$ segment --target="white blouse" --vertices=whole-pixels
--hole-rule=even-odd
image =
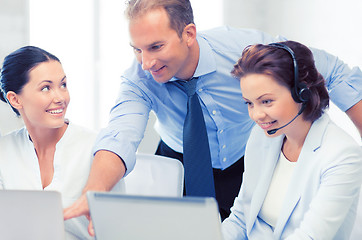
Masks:
[[[44,190],[54,190],[60,192],[62,196],[62,202],[64,208],[69,206],[80,197],[89,175],[90,170],[93,158],[92,153],[92,149],[96,136],[96,132],[69,123],[69,125],[60,141],[57,143],[54,158],[54,173],[52,181]],[[0,189],[37,190],[43,190],[38,160],[34,147],[26,128],[23,128],[0,138]],[[65,226],[67,239],[92,239],[87,232],[88,220],[84,216],[65,221]]]
[[[269,189],[259,214],[260,217],[274,229],[275,227],[284,202],[287,190],[289,186],[290,180],[291,179],[296,162],[290,162],[281,151],[277,165],[274,172],[272,180],[270,184]]]

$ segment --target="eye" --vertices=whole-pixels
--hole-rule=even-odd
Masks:
[[[252,102],[248,101],[245,101],[245,104],[249,106],[247,107],[252,107],[253,106]]]
[[[141,53],[141,49],[135,48],[133,48],[133,51],[137,54]]]
[[[156,51],[160,49],[163,45],[161,44],[159,45],[155,45],[151,47],[151,50]]]
[[[267,105],[272,103],[272,100],[268,99],[267,100],[263,100],[262,103],[262,104],[266,104]]]
[[[50,90],[50,87],[49,86],[45,86],[41,88],[42,93],[43,92],[46,92]]]
[[[61,88],[65,88],[63,89],[67,88],[67,84],[68,83],[64,82],[61,84]]]

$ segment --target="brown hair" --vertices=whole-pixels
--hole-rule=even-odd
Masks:
[[[170,27],[175,30],[178,34],[181,39],[181,37],[184,29],[188,24],[193,23],[194,25],[193,11],[189,0],[128,0],[127,7],[125,11],[126,17],[130,20],[134,19],[146,13],[151,10],[158,8],[163,8],[166,12],[170,21]]]
[[[294,67],[291,55],[286,50],[270,45],[257,44],[245,48],[241,57],[235,65],[232,71],[232,75],[239,79],[249,74],[263,74],[271,76],[280,84],[286,87],[292,91],[295,84],[294,79]],[[299,83],[304,83],[309,90],[310,94],[309,99],[306,103],[305,109],[302,115],[304,119],[312,122],[320,117],[325,109],[329,104],[329,97],[328,92],[325,86],[325,81],[321,74],[316,69],[312,52],[305,46],[297,42],[291,41],[279,42],[289,47],[294,53],[298,67]]]

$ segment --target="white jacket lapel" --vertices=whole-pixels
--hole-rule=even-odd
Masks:
[[[276,227],[274,231],[274,236],[279,239],[284,229],[285,225],[299,201],[302,193],[309,186],[306,186],[306,180],[307,172],[313,171],[314,167],[314,163],[316,160],[315,153],[321,145],[325,130],[329,121],[329,117],[325,115],[313,123],[310,130],[307,135],[296,166],[290,183],[287,191],[282,210],[277,223]]]
[[[250,232],[253,225],[261,208],[268,190],[271,181],[279,156],[284,137],[284,135],[277,137],[277,139],[273,138],[269,139],[265,143],[265,150],[266,154],[263,163],[263,171],[260,177],[261,177],[255,190],[251,201],[250,212],[249,222],[253,224],[247,225],[251,228],[247,230]]]

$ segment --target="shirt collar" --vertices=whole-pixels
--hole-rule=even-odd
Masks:
[[[199,45],[199,50],[200,52],[198,64],[194,74],[193,77],[199,77],[213,72],[216,71],[216,64],[215,57],[211,48],[211,47],[206,40],[202,37],[198,35],[196,39]],[[170,81],[173,81],[180,80],[175,77],[172,77]]]

